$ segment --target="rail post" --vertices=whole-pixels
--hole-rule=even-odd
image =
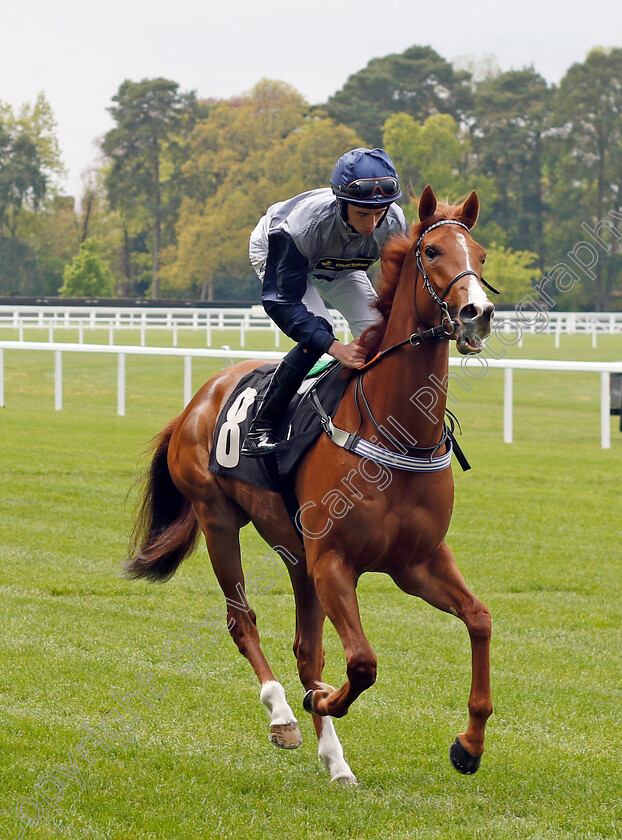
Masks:
[[[192,398],[192,357],[187,354],[184,358],[184,408],[186,407]]]
[[[117,376],[117,416],[125,416],[125,405],[126,383],[126,376],[125,353],[118,353]]]
[[[54,374],[55,390],[55,410],[58,411],[62,410],[63,406],[62,379],[62,351],[58,350],[54,350],[55,360]]]
[[[504,442],[511,444],[513,441],[513,369],[508,367],[504,371],[504,406],[503,410],[504,418]]]
[[[606,371],[601,371],[601,448],[606,449],[611,449],[611,428],[610,411],[611,407],[610,400],[610,372]]]

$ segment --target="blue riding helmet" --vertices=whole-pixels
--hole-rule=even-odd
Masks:
[[[382,149],[357,148],[342,155],[335,165],[330,182],[333,192],[338,199],[363,207],[387,207],[402,196],[399,184],[399,178],[389,155]]]

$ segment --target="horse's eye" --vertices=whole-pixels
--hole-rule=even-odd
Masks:
[[[432,259],[438,255],[438,252],[436,248],[432,246],[427,246],[425,250],[425,252],[426,256],[430,259]]]
[[[483,257],[482,262],[483,265],[486,261],[486,257]]]

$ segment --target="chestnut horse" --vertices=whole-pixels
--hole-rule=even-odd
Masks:
[[[481,275],[485,252],[469,235],[480,206],[475,192],[460,206],[439,205],[430,187],[425,188],[419,203],[420,222],[413,225],[409,236],[397,237],[386,246],[379,286],[379,323],[362,338],[372,358],[350,381],[335,416],[325,427],[335,435],[322,434],[302,458],[295,477],[300,537],[279,494],[209,471],[208,464],[218,414],[239,380],[262,362],[244,362],[222,371],[204,385],[182,413],[156,439],[149,477],[134,535],[128,570],[131,576],[165,580],[194,548],[201,528],[213,568],[226,599],[228,628],[241,653],[249,660],[261,684],[260,697],[270,715],[270,741],[284,748],[298,747],[302,741],[297,721],[262,651],[254,613],[246,599],[238,530],[251,520],[262,537],[286,560],[296,605],[295,657],[305,691],[304,708],[312,713],[319,742],[319,756],[333,778],[356,784],[331,720],[345,715],[353,701],[376,680],[376,657],[362,629],[355,589],[362,572],[387,572],[401,589],[463,620],[473,648],[468,727],[449,748],[452,764],[462,773],[476,772],[484,749],[485,724],[492,711],[489,680],[490,613],[484,604],[471,594],[444,539],[450,523],[454,496],[450,442],[444,427],[450,338],[462,354],[478,353],[489,332],[493,308],[483,289]],[[322,632],[326,615],[336,628],[345,651],[347,679],[336,689],[322,682],[324,655]],[[349,437],[338,430],[354,433],[367,444],[366,457],[340,445]]]

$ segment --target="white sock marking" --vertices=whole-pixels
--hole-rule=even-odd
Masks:
[[[331,717],[326,716],[322,718],[322,729],[319,744],[318,755],[321,760],[331,775],[331,781],[341,779],[352,784],[356,784],[356,778],[345,760],[342,746],[337,736],[334,726],[333,721]]]
[[[283,686],[277,681],[272,680],[264,683],[261,688],[260,695],[260,699],[266,708],[269,716],[271,724],[285,724],[298,722],[286,700],[285,692]]]

